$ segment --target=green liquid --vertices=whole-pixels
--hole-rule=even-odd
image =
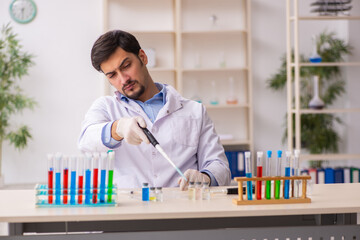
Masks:
[[[271,181],[266,181],[266,199],[271,199]]]
[[[276,180],[275,183],[275,199],[280,199],[280,184],[281,184],[280,180]]]
[[[112,202],[112,196],[113,180],[113,170],[109,170],[108,175],[108,197],[107,202],[110,203]]]

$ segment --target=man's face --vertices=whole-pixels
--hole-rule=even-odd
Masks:
[[[147,58],[143,50],[140,50],[138,57],[132,53],[124,51],[120,46],[110,57],[109,59],[103,62],[100,66],[110,83],[114,87],[122,94],[129,98],[138,100],[142,96],[146,89],[148,84],[146,66],[147,62]]]

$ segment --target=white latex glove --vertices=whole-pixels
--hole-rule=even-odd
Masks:
[[[184,172],[185,177],[187,178],[188,182],[186,182],[183,178],[179,178],[178,182],[181,191],[187,190],[189,181],[190,182],[206,182],[210,183],[210,179],[209,176],[196,170],[192,169],[189,169]]]
[[[120,118],[118,121],[116,129],[116,133],[121,137],[124,138],[125,141],[130,144],[137,145],[141,144],[141,142],[144,142],[148,144],[150,143],[148,139],[141,128],[140,129],[139,125],[144,128],[146,127],[146,123],[144,119],[139,116],[135,116],[137,117],[126,118],[128,117]]]

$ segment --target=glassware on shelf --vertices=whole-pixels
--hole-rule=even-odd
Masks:
[[[229,77],[229,95],[226,100],[226,103],[229,104],[237,104],[238,102],[237,98],[236,97],[235,92],[234,79],[233,77]]]
[[[209,17],[210,23],[211,21],[211,26],[212,28],[216,27],[217,24],[216,23],[218,19],[218,17],[214,14],[213,14]]]
[[[213,105],[218,105],[219,103],[218,96],[217,98],[217,93],[216,84],[214,80],[212,80],[211,83],[211,95],[210,104]]]
[[[315,76],[313,77],[314,83],[313,90],[313,97],[310,101],[309,104],[309,108],[316,109],[322,109],[324,106],[325,105],[323,101],[319,96],[319,76]]]
[[[220,54],[219,67],[221,68],[225,68],[226,66],[225,54],[224,51],[221,51]]]
[[[191,98],[191,100],[193,100],[197,102],[202,103],[202,99],[201,98],[198,94],[198,82],[196,79],[193,83],[193,86],[194,94]]]
[[[316,37],[314,34],[312,37],[312,45],[313,49],[312,49],[313,51],[309,59],[310,62],[313,63],[318,63],[322,61],[322,59],[320,55],[319,55],[317,51]]]

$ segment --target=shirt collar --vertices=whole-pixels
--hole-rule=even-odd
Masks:
[[[150,99],[145,102],[147,102],[151,100],[158,99],[162,99],[163,105],[166,103],[166,85],[164,84],[159,83],[155,83],[156,86],[160,92],[156,94]],[[122,94],[118,91],[115,92],[115,93],[120,99],[121,100],[127,103],[131,100],[134,100],[132,99],[131,99]]]

